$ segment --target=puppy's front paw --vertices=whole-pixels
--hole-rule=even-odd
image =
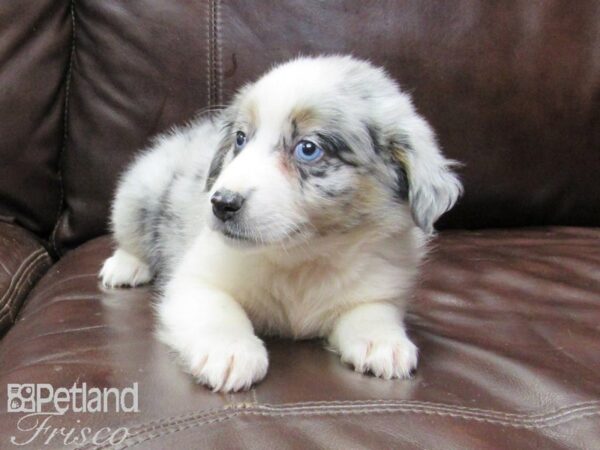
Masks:
[[[112,288],[120,286],[129,286],[133,287],[148,283],[152,278],[152,274],[148,265],[135,256],[121,249],[117,249],[113,255],[105,261],[99,275],[102,281],[102,284],[106,287]]]
[[[267,373],[268,363],[268,356],[263,342],[255,336],[232,337],[224,336],[211,336],[198,343],[190,359],[189,369],[199,383],[206,385],[214,391],[233,392],[247,389],[254,383],[263,379]]]
[[[342,361],[353,365],[357,372],[365,373],[370,372],[376,376],[387,379],[396,378],[409,378],[412,371],[416,368],[418,349],[403,332],[388,332],[375,332],[367,333],[343,340],[339,344]]]

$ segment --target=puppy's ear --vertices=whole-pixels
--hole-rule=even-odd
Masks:
[[[221,114],[212,120],[215,120],[219,129],[220,138],[218,147],[214,154],[213,158],[211,162],[206,180],[205,191],[209,193],[226,163],[227,156],[232,147],[233,143],[232,139],[233,133],[233,125],[231,107],[219,113]]]
[[[206,180],[205,191],[208,192],[212,189],[216,180],[220,174],[222,170],[227,152],[227,150],[225,147],[221,146],[216,152],[211,163]]]
[[[452,208],[462,192],[462,185],[455,173],[450,169],[458,163],[444,158],[437,144],[432,130],[425,120],[416,114],[403,123],[402,129],[394,140],[392,151],[392,156],[401,169],[398,173],[398,181],[401,190],[408,183],[408,198],[414,222],[428,235],[434,232],[434,224],[441,215]]]

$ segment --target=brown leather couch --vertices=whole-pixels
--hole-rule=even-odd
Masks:
[[[47,430],[21,448],[78,448],[83,442],[64,441],[68,430],[128,427],[128,436],[115,448],[303,448],[517,449],[600,448],[600,27],[600,8],[597,0],[561,1],[303,0],[5,0],[0,3],[0,318],[0,449],[10,449],[32,437],[18,413],[9,411],[7,383],[47,383],[53,386],[139,387],[139,413],[68,413],[51,417]],[[271,367],[266,379],[250,391],[229,395],[213,394],[182,372],[164,346],[153,338],[152,288],[107,291],[99,286],[96,274],[112,247],[106,232],[110,199],[119,173],[151,136],[190,119],[199,108],[211,109],[227,102],[238,87],[274,63],[298,54],[349,52],[385,66],[413,96],[419,111],[433,123],[446,154],[465,163],[460,172],[467,192],[458,206],[438,223],[439,233],[407,318],[410,334],[421,350],[420,365],[412,380],[384,381],[352,372],[317,342],[268,341]],[[108,448],[87,442],[84,448]]]

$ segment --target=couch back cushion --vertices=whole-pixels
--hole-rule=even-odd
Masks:
[[[58,214],[60,200],[59,155],[63,140],[65,81],[71,44],[71,21],[68,2],[59,2],[52,0],[19,0],[15,1],[3,1],[0,7],[0,221],[18,224],[44,237],[50,235]]]
[[[465,163],[460,171],[467,192],[458,206],[441,220],[439,226],[475,228],[555,224],[600,225],[600,32],[600,9],[596,0],[531,2],[526,0],[512,2],[409,0],[348,0],[312,1],[180,0],[169,2],[154,0],[75,1],[75,44],[68,115],[68,145],[63,156],[65,207],[55,235],[58,247],[69,248],[106,231],[110,201],[119,173],[151,136],[192,117],[197,110],[226,103],[242,84],[254,79],[275,63],[301,54],[350,53],[382,65],[413,95],[418,110],[433,124],[446,155]]]

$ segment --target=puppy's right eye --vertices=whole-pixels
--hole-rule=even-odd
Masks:
[[[301,140],[296,146],[294,150],[294,155],[296,159],[300,162],[305,163],[312,163],[318,161],[324,155],[324,151],[314,143],[306,140]]]
[[[245,145],[247,140],[245,133],[241,131],[237,131],[235,144],[238,151],[242,149]]]

